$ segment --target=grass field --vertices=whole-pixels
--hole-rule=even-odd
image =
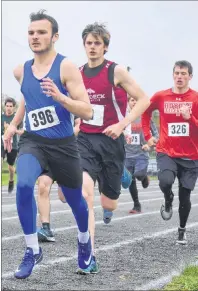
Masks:
[[[1,185],[4,186],[8,185],[9,176],[8,171],[8,166],[6,162],[3,162],[2,174],[1,174],[2,176],[1,177],[2,181],[1,179]],[[155,180],[158,178],[155,176],[149,176],[150,180]],[[15,179],[14,179],[16,183],[16,173],[15,175]]]
[[[4,162],[3,165],[1,175],[1,185],[4,186],[8,185],[9,177],[8,166],[6,162]],[[14,179],[16,183],[16,173],[15,175],[15,178]]]
[[[188,266],[180,276],[176,277],[173,278],[172,282],[171,282],[162,290],[171,291],[198,291],[198,266]]]
[[[8,185],[9,177],[8,173],[2,173],[1,180],[2,178],[1,183],[1,185],[4,186]],[[16,184],[16,174],[14,180],[15,182]]]

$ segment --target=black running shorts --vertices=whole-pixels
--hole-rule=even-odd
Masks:
[[[82,165],[83,171],[87,171],[95,183],[97,179],[99,184],[99,189],[104,195],[113,200],[117,200],[120,194],[121,188],[121,179],[123,171],[125,157],[124,138],[123,134],[115,140],[103,134],[89,134],[80,132],[78,136],[78,147],[81,155]]]
[[[74,135],[61,139],[52,139],[46,138],[33,134],[25,132],[20,138],[19,147],[19,157],[24,154],[31,154],[36,157],[40,164],[43,170],[43,174],[49,172],[52,177],[59,184],[71,188],[77,188],[82,186],[82,170],[79,152],[78,150],[76,138]]]
[[[198,160],[194,161],[192,160],[188,160],[180,158],[173,158],[163,153],[157,153],[157,158],[158,176],[160,180],[160,175],[163,175],[163,171],[165,170],[169,170],[173,172],[176,178],[177,177],[179,178],[178,179],[184,188],[186,188],[192,190],[194,189],[198,175]]]
[[[1,149],[1,156],[4,160],[6,155],[7,159],[7,161],[8,165],[12,166],[16,163],[15,162],[17,155],[18,152],[17,149],[12,149],[10,153],[8,153],[6,149],[6,152],[2,146]]]

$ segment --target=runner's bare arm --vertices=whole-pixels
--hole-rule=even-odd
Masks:
[[[61,70],[61,74],[63,77],[64,82],[67,89],[71,97],[72,98],[66,98],[64,97],[60,103],[68,110],[75,115],[76,115],[83,119],[87,120],[91,119],[93,114],[92,109],[92,107],[90,103],[89,97],[85,88],[81,74],[78,68],[71,62],[67,60],[63,62]]]
[[[133,108],[130,112],[121,122],[126,126],[137,119],[148,107],[150,103],[149,98],[130,75],[126,69],[119,65],[118,64],[115,68],[114,75],[114,83],[116,86],[120,85],[125,91],[137,101],[136,105]]]
[[[16,134],[21,135],[24,133],[24,129],[17,129],[16,132]]]
[[[19,104],[18,108],[14,117],[10,124],[11,125],[15,126],[17,128],[19,124],[23,121],[25,113],[25,101],[23,96],[22,96],[20,101]],[[21,134],[23,133],[22,131]],[[17,129],[16,130],[17,132]]]
[[[142,128],[144,135],[146,141],[148,142],[149,146],[154,146],[157,142],[157,137],[152,135],[151,126],[151,122],[152,112],[157,109],[158,109],[158,103],[160,96],[157,92],[154,96],[151,97],[150,102],[151,102],[149,107],[148,108],[142,115],[141,120],[142,124]]]
[[[16,127],[20,124],[21,124],[24,118],[25,112],[25,102],[23,94],[20,101],[18,108],[16,112],[15,116],[10,124],[16,126]],[[19,83],[20,84],[22,83],[23,77],[23,69],[24,71],[23,65],[20,65],[16,67],[13,72],[14,76]]]
[[[80,118],[76,118],[74,121],[74,134],[77,136],[80,130],[80,126],[81,120]]]
[[[13,72],[14,76],[19,83],[20,84],[22,84],[23,77],[24,67],[21,63],[20,65],[19,65],[15,68]]]

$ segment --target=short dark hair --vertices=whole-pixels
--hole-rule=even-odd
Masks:
[[[52,17],[46,14],[45,11],[47,11],[43,9],[41,10],[40,10],[36,13],[31,13],[30,16],[30,21],[32,22],[42,20],[47,20],[51,23],[52,27],[52,35],[56,34],[57,32],[58,34],[58,29],[59,29],[57,21]]]
[[[9,97],[5,99],[4,105],[6,106],[7,103],[12,103],[14,108],[16,106],[16,102],[14,98]]]
[[[92,24],[88,24],[83,31],[82,34],[83,43],[85,44],[86,39],[88,35],[90,33],[96,37],[99,36],[103,39],[105,46],[109,47],[110,39],[111,36],[105,25],[106,24],[100,24],[97,22],[96,22]],[[104,55],[106,52],[107,51],[104,51]]]
[[[191,75],[193,74],[193,68],[190,62],[189,62],[185,60],[180,60],[182,61],[176,61],[173,68],[173,73],[175,69],[175,67],[179,66],[177,67],[184,68],[188,68],[188,72],[190,76]]]

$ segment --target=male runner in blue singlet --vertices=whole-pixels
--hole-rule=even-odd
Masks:
[[[25,125],[26,125],[25,131],[20,140],[19,149],[19,157],[17,163],[17,174],[18,176],[16,198],[17,207],[19,218],[25,237],[27,247],[24,258],[15,273],[15,277],[21,279],[30,276],[35,265],[42,260],[42,251],[38,244],[38,240],[36,228],[36,221],[37,209],[34,194],[34,188],[36,181],[40,175],[46,171],[51,171],[54,178],[60,186],[65,197],[72,210],[78,226],[78,265],[80,269],[85,270],[90,267],[93,261],[91,243],[88,228],[88,209],[87,204],[82,195],[82,171],[80,163],[80,158],[71,120],[71,113],[78,116],[83,119],[88,120],[92,117],[92,108],[90,104],[89,98],[84,86],[80,71],[73,63],[55,51],[54,45],[58,39],[58,25],[55,19],[42,11],[30,14],[30,24],[28,30],[28,39],[30,48],[34,54],[34,58],[23,65],[18,65],[14,71],[14,76],[20,84],[23,96],[15,116],[8,128],[4,137],[4,147],[9,153],[12,148],[11,140],[16,131],[18,126],[26,115]]]

